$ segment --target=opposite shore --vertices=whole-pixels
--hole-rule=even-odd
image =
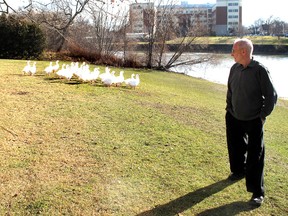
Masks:
[[[230,53],[232,48],[232,44],[191,44],[186,50],[186,52],[195,52],[214,53]],[[254,54],[273,55],[288,55],[288,45],[276,45],[258,44],[254,44]],[[172,52],[176,50],[179,45],[180,44],[167,44],[168,48],[170,52]],[[141,51],[145,50],[147,45],[146,44],[142,44],[137,46],[137,51]]]
[[[209,37],[202,37],[192,38],[193,42],[190,46],[186,48],[185,52],[193,52],[214,53],[230,53],[232,48],[233,43],[237,36],[227,36],[223,37],[211,36]],[[253,41],[254,49],[254,54],[273,55],[288,55],[288,37],[263,36],[244,36]],[[166,42],[168,50],[172,52],[178,49],[182,42],[184,38],[176,38],[178,39],[171,40]],[[147,43],[143,42],[137,44],[136,47],[137,51],[147,50]],[[185,39],[185,40],[189,41],[189,38]]]

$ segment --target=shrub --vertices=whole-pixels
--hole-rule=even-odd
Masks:
[[[118,57],[114,55],[105,54],[97,52],[98,51],[90,51],[82,47],[81,47],[75,43],[68,43],[68,48],[69,52],[65,54],[75,61],[87,61],[94,64],[103,65],[107,65],[117,67],[132,67],[137,68],[141,67],[141,65],[136,59],[132,59],[132,57],[124,61],[122,57]]]
[[[14,59],[33,58],[38,58],[44,50],[45,44],[45,40],[44,35],[40,28],[36,24],[25,21],[20,19],[15,16],[11,15],[2,14],[0,17],[0,33],[1,37],[0,50],[0,58],[10,58]]]

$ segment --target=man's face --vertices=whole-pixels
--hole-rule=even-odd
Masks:
[[[235,62],[240,63],[241,63],[242,55],[242,53],[243,49],[241,49],[236,45],[238,44],[234,44],[232,49],[231,56],[233,56],[235,61]]]

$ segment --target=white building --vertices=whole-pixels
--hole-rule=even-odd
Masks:
[[[217,0],[215,7],[213,9],[214,16],[213,16],[215,20],[214,21],[213,30],[215,31],[216,35],[229,35],[238,33],[241,29],[242,25],[242,0]]]

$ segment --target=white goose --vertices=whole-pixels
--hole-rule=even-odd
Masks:
[[[120,72],[119,76],[116,76],[114,80],[114,83],[117,85],[115,86],[121,85],[124,81],[124,71],[120,71]]]
[[[45,73],[49,75],[52,73],[53,69],[52,62],[50,62],[49,66],[47,66],[44,70]]]
[[[30,68],[30,75],[35,75],[37,70],[36,67],[36,62],[34,62],[32,66]]]
[[[110,73],[110,69],[111,68],[107,67],[105,68],[105,72],[99,75],[100,80],[103,82],[103,80],[107,78],[108,76],[109,78],[111,74]]]
[[[114,76],[115,72],[116,71],[113,71],[109,74],[111,75],[108,75],[102,79],[103,84],[110,87],[114,82],[115,84],[115,74]]]
[[[65,73],[66,68],[66,64],[63,64],[61,69],[56,72],[56,76],[57,75],[61,78],[63,78],[63,74]]]
[[[31,65],[30,64],[30,60],[28,60],[26,65],[23,69],[23,71],[22,69],[23,74],[29,74],[30,72]]]
[[[132,75],[131,73],[131,77],[127,79],[124,80],[124,82],[127,86],[128,84],[131,80],[136,79],[134,78],[135,76],[134,72]]]
[[[71,80],[71,79],[73,76],[73,71],[71,69],[70,65],[66,65],[66,69],[64,75],[64,76],[67,80]]]
[[[70,68],[74,75],[78,78],[80,78],[81,72],[80,68],[79,67],[79,62],[71,62],[70,64]]]
[[[93,82],[97,80],[98,78],[100,73],[99,68],[94,68],[94,70],[89,74],[88,79],[89,81]]]
[[[131,79],[127,81],[127,85],[133,88],[134,89],[140,84],[140,80],[139,73],[138,75],[137,73],[135,78],[129,78]]]
[[[59,66],[60,68],[59,64],[59,60],[56,60],[56,62],[54,66],[52,66],[52,71],[54,74],[57,70],[58,72]]]
[[[63,68],[56,72],[56,73],[59,77],[64,78],[68,80],[72,80],[71,79],[73,76],[73,71],[71,69],[70,65],[66,64],[68,65],[64,65],[63,63],[62,67]]]
[[[80,70],[79,68],[77,75],[78,73],[78,78],[82,81],[84,82],[89,81],[89,77],[91,72],[90,69],[89,65],[85,64],[83,65],[81,65]]]

